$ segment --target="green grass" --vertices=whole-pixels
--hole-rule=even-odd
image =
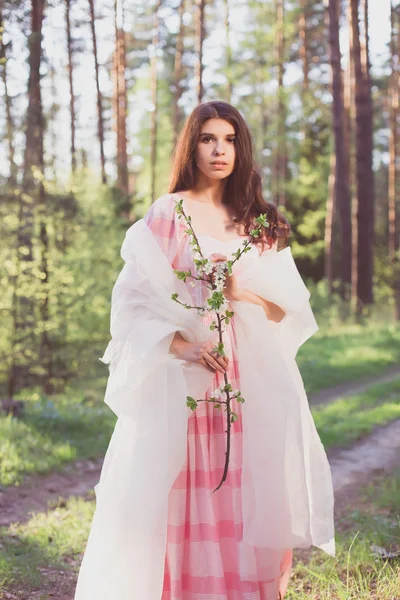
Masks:
[[[311,395],[344,382],[352,381],[370,376],[378,376],[385,373],[390,367],[400,364],[400,325],[373,323],[366,325],[344,325],[330,329],[323,327],[300,348],[297,356],[297,360],[304,382],[307,393]]]
[[[0,415],[0,486],[20,484],[25,474],[52,471],[78,459],[95,458],[103,455],[107,447],[116,418],[103,401],[106,382],[104,378],[87,382],[78,382],[63,393],[47,399],[36,392],[20,394],[26,402],[26,410],[20,418],[14,419]],[[320,331],[299,350],[298,361],[306,388],[309,394],[345,381],[355,380],[366,375],[380,375],[393,365],[400,361],[400,327],[375,323],[367,326],[345,325],[326,331]],[[351,398],[313,412],[324,443],[330,444],[350,439],[354,432],[358,435],[371,429],[374,424],[386,422],[398,415],[398,405],[394,402],[382,404],[376,398],[366,412],[369,397],[362,395],[359,400]],[[351,417],[351,424],[344,421],[341,414]]]
[[[308,558],[299,560],[299,553],[295,551],[293,575],[286,600],[397,600],[399,596],[400,561],[385,561],[375,558],[371,549],[372,543],[381,546],[392,552],[400,549],[400,469],[390,477],[371,483],[361,495],[362,501],[358,509],[350,509],[336,524],[337,555],[333,558],[314,548],[308,552]],[[94,509],[94,502],[73,498],[46,512],[37,514],[24,524],[16,524],[0,532],[3,546],[0,561],[0,595],[5,592],[15,593],[20,600],[27,600],[34,589],[44,590],[42,598],[47,600],[51,587],[51,581],[62,575],[73,589],[80,560],[87,538]]]
[[[51,399],[42,398],[38,393],[33,393],[29,396],[25,395],[26,407],[21,418],[0,416],[0,485],[4,486],[21,483],[24,474],[45,472],[60,468],[65,464],[77,459],[94,458],[101,456],[106,450],[116,418],[108,407],[102,402],[103,386],[101,392],[94,386],[79,392],[72,390]]]
[[[309,554],[308,560],[302,559],[294,562],[293,577],[286,600],[398,600],[400,596],[400,559],[384,560],[374,555],[372,546],[376,545],[384,548],[388,551],[395,552],[400,551],[400,469],[390,477],[381,478],[365,489],[363,507],[350,511],[336,523],[337,531],[336,539],[337,545],[337,552],[334,558],[314,549]]]
[[[392,381],[371,386],[365,392],[337,400],[328,404],[310,408],[319,434],[326,449],[336,445],[347,446],[373,430],[376,426],[386,424],[400,417],[400,376]]]
[[[41,588],[46,589],[51,586],[51,581],[58,573],[69,574],[68,579],[74,583],[75,575],[79,565],[79,558],[86,543],[94,510],[94,502],[76,498],[72,498],[67,502],[61,502],[59,507],[44,513],[39,513],[23,524],[13,524],[7,529],[1,530],[2,550],[0,557],[0,599],[5,591],[16,593],[21,600],[29,598],[32,591]],[[48,599],[48,595],[44,593],[43,598]]]

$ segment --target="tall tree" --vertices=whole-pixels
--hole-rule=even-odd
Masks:
[[[203,79],[203,48],[205,36],[205,8],[206,0],[196,0],[195,23],[195,53],[197,58],[196,63],[195,70],[196,92],[198,105],[203,101],[204,90]]]
[[[298,23],[298,29],[300,41],[299,53],[303,74],[301,98],[303,107],[303,121],[302,126],[304,141],[306,143],[309,136],[310,122],[309,123],[310,101],[310,57],[308,29],[309,9],[309,0],[300,0]]]
[[[71,160],[71,165],[72,173],[76,171],[77,162],[76,155],[76,121],[75,104],[74,81],[73,72],[74,74],[73,49],[73,44],[71,32],[71,0],[65,0],[65,14],[66,36],[67,47],[68,67],[69,86],[70,102],[69,101],[70,109],[70,132],[71,140],[70,144]]]
[[[115,33],[116,43],[114,57],[114,106],[116,126],[117,150],[117,187],[124,196],[127,196],[129,192],[129,177],[127,147],[127,97],[126,74],[126,54],[124,24],[124,11],[123,0],[114,0],[114,7]]]
[[[180,0],[178,9],[179,27],[176,40],[175,53],[173,78],[174,82],[174,99],[172,108],[173,112],[173,120],[174,142],[176,142],[182,121],[183,114],[179,104],[183,91],[182,85],[183,73],[183,66],[182,61],[184,49],[184,26],[183,17],[185,10],[186,0]]]
[[[29,59],[28,104],[26,115],[26,138],[24,156],[22,192],[20,199],[18,237],[18,270],[23,271],[29,279],[30,285],[35,291],[36,270],[33,253],[36,216],[39,231],[40,257],[38,268],[42,290],[39,296],[39,305],[40,322],[39,326],[40,340],[40,354],[46,371],[47,361],[51,355],[49,345],[49,337],[47,332],[48,316],[48,239],[46,221],[46,197],[44,185],[44,154],[43,139],[44,127],[41,92],[40,70],[42,57],[42,28],[44,16],[45,0],[31,0],[31,32],[29,38]],[[21,342],[23,336],[25,340],[25,354],[33,351],[27,339],[32,343],[35,323],[35,304],[31,289],[25,288],[25,292],[21,293],[13,314],[15,320],[13,342],[16,348]],[[14,393],[18,376],[21,371],[15,354],[10,366],[8,382],[10,397]],[[21,267],[20,255],[27,266]]]
[[[154,202],[156,198],[156,181],[157,159],[157,137],[158,115],[158,59],[159,37],[159,12],[161,4],[161,0],[157,0],[154,8],[153,27],[152,58],[151,56],[151,96],[152,104],[150,141],[151,147],[151,165],[151,201]]]
[[[389,85],[390,119],[390,131],[389,146],[390,158],[388,178],[388,245],[389,259],[392,266],[392,277],[395,302],[395,311],[396,319],[400,321],[400,258],[399,254],[400,248],[400,204],[399,200],[400,186],[400,172],[399,163],[400,157],[399,144],[400,138],[399,134],[400,120],[399,109],[400,65],[400,4],[394,5],[391,0],[391,39],[390,43],[391,55],[391,73]]]
[[[354,80],[356,123],[356,170],[357,192],[357,224],[358,228],[357,243],[357,311],[360,312],[364,306],[373,303],[373,252],[374,230],[374,185],[373,162],[373,118],[370,71],[368,17],[368,0],[350,0],[350,4],[352,48],[352,56],[354,64]],[[360,34],[360,11],[361,7],[363,15],[363,35]]]
[[[232,62],[233,62],[231,41],[230,37],[230,9],[229,0],[224,0],[225,10],[225,18],[226,44],[226,65],[225,69],[227,81],[227,89],[226,96],[228,102],[232,102],[231,101],[233,90],[233,85],[234,83],[232,73]]]
[[[4,87],[4,98],[6,121],[6,135],[8,150],[8,158],[10,175],[9,180],[11,186],[16,185],[17,171],[17,166],[15,160],[15,152],[14,143],[15,129],[14,118],[12,108],[12,99],[9,94],[8,85],[8,52],[11,45],[11,41],[6,44],[4,40],[5,25],[3,15],[2,6],[0,6],[0,61],[1,75]]]
[[[104,139],[103,103],[102,94],[100,89],[99,76],[99,67],[97,46],[97,42],[95,20],[94,0],[89,0],[90,20],[93,48],[93,53],[95,69],[95,77],[97,96],[98,126],[98,135],[100,150],[101,172],[102,183],[106,184],[107,180],[105,166]]]
[[[277,108],[277,137],[276,142],[275,169],[275,195],[277,204],[284,207],[286,203],[287,165],[286,128],[287,114],[284,84],[285,64],[285,4],[284,0],[275,0],[276,18],[276,55],[278,75]]]
[[[400,74],[400,17],[396,10],[396,8],[391,1],[391,39],[390,43],[391,55],[391,74],[389,82],[390,124],[389,150],[390,154],[389,173],[388,208],[388,243],[389,257],[392,261],[399,246],[398,234],[398,224],[396,221],[396,215],[398,208],[397,194],[399,191],[399,122],[399,96]]]
[[[346,142],[343,74],[341,64],[341,53],[339,37],[340,0],[329,0],[328,9],[330,56],[333,101],[332,105],[333,127],[335,146],[335,170],[333,198],[337,205],[340,244],[339,251],[339,274],[342,285],[341,294],[343,298],[349,299],[350,295],[351,275],[351,248],[352,240],[351,217],[351,199],[348,166],[349,162],[348,149]],[[332,267],[325,266],[332,273]]]

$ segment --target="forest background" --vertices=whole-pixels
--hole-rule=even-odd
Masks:
[[[241,111],[253,133],[256,160],[263,173],[265,197],[286,214],[294,231],[289,241],[300,272],[310,289],[318,323],[330,328],[340,323],[381,321],[395,325],[400,317],[399,223],[399,142],[400,4],[394,0],[260,0],[254,1],[158,0],[154,2],[111,0],[2,0],[0,16],[1,37],[0,194],[0,309],[1,313],[0,380],[2,395],[11,398],[26,388],[38,388],[48,394],[61,390],[71,381],[105,372],[99,361],[109,338],[110,293],[121,266],[119,251],[127,227],[143,215],[152,201],[168,189],[171,153],[184,120],[197,103],[215,99],[229,101]]]

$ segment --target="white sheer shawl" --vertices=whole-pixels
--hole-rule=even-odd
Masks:
[[[111,364],[105,400],[118,417],[96,491],[96,510],[79,576],[75,600],[160,600],[162,591],[167,527],[168,492],[185,459],[188,410],[186,395],[201,398],[211,383],[212,374],[202,367],[177,360],[168,351],[174,332],[179,331],[190,341],[209,339],[209,332],[195,311],[187,310],[170,299],[174,291],[190,304],[189,292],[184,283],[179,281],[144,220],[140,220],[128,230],[121,252],[125,264],[113,290],[111,321],[112,339],[102,360]],[[251,261],[237,275],[240,285],[281,306],[287,314],[280,323],[270,323],[261,307],[241,302],[233,302],[238,348],[241,388],[245,403],[243,407],[243,457],[242,492],[244,532],[241,547],[241,574],[251,580],[254,571],[248,550],[252,546],[268,549],[317,546],[334,556],[333,492],[329,465],[313,421],[295,358],[298,347],[318,329],[309,304],[309,293],[295,267],[290,248],[278,252],[267,252]]]

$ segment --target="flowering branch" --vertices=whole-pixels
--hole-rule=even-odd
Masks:
[[[227,299],[224,294],[225,280],[227,275],[232,275],[232,267],[241,257],[245,253],[251,250],[251,241],[259,237],[263,227],[270,226],[264,213],[254,220],[258,224],[250,231],[250,239],[245,240],[240,248],[232,254],[233,259],[216,264],[204,257],[196,235],[191,224],[191,217],[186,215],[183,208],[183,200],[175,201],[175,208],[179,219],[184,218],[187,227],[184,231],[188,234],[196,273],[192,273],[191,269],[187,271],[173,270],[178,278],[185,282],[191,278],[190,285],[194,287],[196,281],[206,281],[210,294],[204,306],[193,306],[179,300],[178,292],[171,295],[171,299],[188,309],[196,309],[202,317],[207,311],[216,313],[216,321],[211,322],[210,329],[218,331],[218,342],[213,350],[220,356],[225,356],[225,350],[223,340],[223,325],[228,325],[235,313],[229,310]],[[231,424],[238,420],[238,415],[232,410],[231,403],[233,399],[241,403],[245,401],[239,390],[233,390],[225,370],[224,375],[224,384],[212,392],[209,399],[203,399],[197,400],[190,396],[187,397],[187,406],[194,411],[197,407],[199,402],[208,402],[213,403],[215,408],[219,408],[223,406],[226,413],[227,435],[225,466],[220,483],[213,491],[217,491],[226,479],[229,465],[231,436]]]

